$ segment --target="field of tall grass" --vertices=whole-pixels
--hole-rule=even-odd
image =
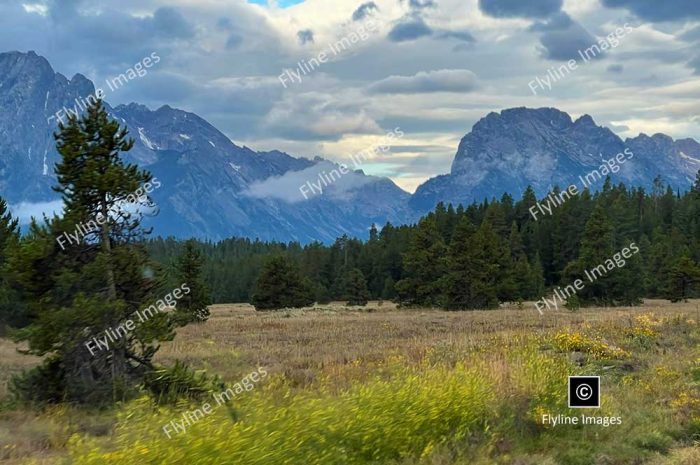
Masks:
[[[337,304],[298,311],[256,314],[248,305],[213,305],[211,319],[205,324],[185,327],[160,353],[158,362],[169,365],[180,359],[193,368],[220,375],[231,386],[262,366],[270,375],[222,407],[210,399],[213,410],[168,439],[161,428],[172,420],[182,420],[183,412],[201,408],[202,400],[166,407],[157,404],[146,395],[110,411],[86,411],[64,406],[38,410],[17,406],[6,400],[0,412],[0,459],[1,463],[132,464],[350,464],[443,465],[452,464],[585,465],[623,464],[700,465],[700,308],[698,302],[671,305],[653,300],[638,308],[598,309],[540,314],[530,307],[478,312],[406,311],[375,303],[363,310],[351,310]],[[602,376],[602,407],[583,414],[622,417],[622,425],[545,425],[541,415],[579,415],[581,411],[567,408],[567,376],[576,374]],[[0,360],[3,384],[13,373],[37,361],[13,353],[15,347],[7,341],[0,341]]]

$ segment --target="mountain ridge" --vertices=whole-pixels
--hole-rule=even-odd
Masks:
[[[151,194],[160,208],[160,214],[146,221],[159,235],[192,236],[217,240],[236,235],[268,240],[331,241],[342,235],[365,236],[372,223],[401,222],[410,215],[404,212],[408,194],[389,180],[353,172],[343,188],[331,186],[328,193],[302,203],[290,204],[277,198],[258,198],[247,195],[251,187],[273,177],[306,170],[329,163],[322,159],[297,158],[280,151],[257,152],[237,145],[203,118],[195,114],[163,105],[154,110],[136,102],[113,107],[104,102],[109,115],[127,126],[135,143],[132,150],[122,155],[125,160],[147,169],[160,179],[164,186]],[[94,84],[78,73],[71,81],[54,71],[46,59],[33,53],[9,52],[0,55],[0,148],[7,155],[0,165],[0,193],[12,204],[50,202],[58,198],[50,189],[56,180],[48,168],[58,161],[52,134],[56,129],[56,121],[46,122],[62,107],[72,108],[76,99],[95,94]],[[31,156],[41,153],[41,162]]]
[[[137,102],[112,106],[104,102],[109,115],[128,127],[135,144],[132,150],[124,154],[125,161],[138,164],[160,179],[164,186],[152,194],[161,214],[146,221],[160,236],[195,237],[217,240],[236,235],[264,240],[311,242],[330,242],[343,235],[366,237],[372,223],[410,224],[441,202],[465,204],[508,193],[518,198],[530,184],[541,198],[556,185],[564,187],[608,158],[629,148],[635,156],[611,177],[634,186],[650,186],[657,175],[676,188],[688,189],[700,167],[700,144],[692,138],[676,139],[661,133],[622,139],[607,127],[597,125],[587,113],[575,119],[559,108],[510,108],[488,113],[461,139],[449,173],[436,176],[421,184],[411,196],[387,178],[369,176],[357,169],[305,199],[298,190],[306,182],[315,181],[340,165],[319,157],[295,157],[279,150],[259,151],[238,145],[201,116],[165,104],[154,110]],[[52,136],[57,124],[49,121],[55,112],[96,91],[93,83],[79,72],[69,79],[53,70],[49,61],[33,52],[0,53],[0,149],[5,156],[0,160],[0,193],[12,205],[44,203],[58,200],[51,187],[56,183],[50,169],[59,159]]]
[[[609,159],[629,148],[634,154],[634,158],[620,167],[620,171],[612,175],[613,182],[620,181],[637,186],[650,186],[657,175],[661,174],[666,182],[678,188],[691,186],[700,165],[700,144],[690,138],[675,140],[661,133],[649,137],[644,134],[623,140],[607,127],[597,125],[590,115],[585,114],[574,120],[569,114],[558,109],[546,107],[536,109],[517,107],[491,113],[479,120],[461,140],[449,173],[430,179],[418,187],[411,200],[412,207],[425,212],[438,201],[460,203],[483,200],[505,192],[518,196],[531,184],[539,198],[545,196],[554,186],[565,187],[587,172],[600,166],[601,161]],[[593,186],[594,191],[602,186]]]

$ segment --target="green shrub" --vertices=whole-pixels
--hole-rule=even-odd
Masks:
[[[60,360],[56,358],[49,358],[39,365],[12,378],[9,385],[10,392],[15,400],[24,403],[29,403],[41,405],[51,403],[57,403],[63,400],[65,389],[65,379]]]
[[[574,294],[567,298],[567,299],[564,306],[568,309],[573,312],[578,311],[581,307],[581,301],[578,295]]]
[[[673,443],[673,439],[668,436],[658,432],[651,432],[642,435],[634,440],[634,443],[642,449],[664,453],[667,453]]]
[[[222,385],[216,378],[209,377],[203,372],[196,372],[190,369],[182,362],[177,361],[173,367],[160,367],[146,374],[144,381],[144,386],[158,404],[174,404],[183,399],[198,400],[202,400],[215,386]]]

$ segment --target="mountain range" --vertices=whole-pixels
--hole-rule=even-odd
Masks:
[[[650,187],[656,175],[661,175],[663,181],[680,190],[686,190],[691,186],[700,167],[700,144],[692,139],[675,140],[664,134],[644,135],[623,140],[607,128],[597,125],[590,115],[584,115],[574,121],[567,113],[553,108],[511,108],[497,113],[493,112],[478,121],[460,143],[449,174],[429,179],[417,189],[410,202],[412,208],[422,211],[432,208],[436,202],[468,203],[508,192],[518,199],[529,184],[541,198],[557,186],[563,189],[573,184],[582,189],[579,178],[599,169],[602,163],[612,160],[620,153],[633,154],[610,175],[612,183],[623,182],[627,185]],[[603,182],[589,186],[593,190],[601,189]]]
[[[515,108],[491,113],[479,120],[460,142],[450,173],[429,179],[411,196],[388,179],[367,175],[360,170],[352,171],[323,187],[323,193],[303,197],[298,188],[306,182],[319,182],[338,170],[338,165],[319,157],[303,158],[276,151],[262,152],[238,145],[198,115],[164,105],[155,111],[136,103],[112,107],[105,102],[109,115],[128,127],[136,145],[124,155],[125,160],[148,169],[162,184],[152,195],[161,212],[147,221],[157,235],[217,239],[235,236],[307,243],[313,241],[329,242],[342,235],[365,237],[372,223],[411,223],[440,202],[467,203],[509,193],[518,198],[529,184],[542,197],[556,185],[566,186],[626,149],[635,155],[611,178],[632,185],[650,186],[657,175],[679,190],[688,189],[700,167],[700,145],[693,139],[674,140],[665,134],[645,135],[623,140],[585,114],[574,121],[567,113],[553,108]],[[46,59],[31,52],[0,53],[0,193],[17,212],[28,212],[58,205],[58,197],[50,188],[56,183],[52,168],[59,158],[53,136],[58,126],[54,116],[61,108],[74,108],[77,101],[95,93],[95,85],[80,73],[69,79],[54,70]]]

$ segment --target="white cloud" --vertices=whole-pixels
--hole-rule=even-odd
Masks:
[[[25,3],[21,5],[25,11],[29,13],[35,13],[44,16],[48,13],[48,9],[45,5],[38,3]]]
[[[327,161],[323,161],[301,171],[288,172],[281,176],[274,176],[253,184],[249,188],[244,194],[256,198],[281,200],[290,203],[295,203],[316,198],[318,196],[330,196],[334,198],[348,198],[354,189],[368,183],[376,181],[378,179],[354,172],[352,164],[346,166],[345,173],[341,171],[338,165]],[[302,193],[302,185],[306,194]],[[312,188],[310,184],[317,186]]]
[[[391,76],[380,81],[374,83],[369,86],[369,91],[373,93],[420,93],[443,92],[469,92],[475,89],[477,85],[477,77],[473,72],[463,69],[444,69],[440,70],[424,72],[422,71],[412,76]]]
[[[374,120],[362,106],[360,101],[354,102],[339,95],[332,95],[313,92],[287,96],[267,114],[264,120],[264,125],[267,130],[292,138],[313,140],[320,139],[336,139],[345,134],[356,133],[376,133],[382,131]]]
[[[9,207],[14,217],[18,218],[21,224],[29,224],[32,217],[39,219],[43,218],[44,213],[45,214],[50,217],[55,213],[61,215],[63,207],[63,202],[59,200],[55,201],[31,203],[27,202],[22,202],[16,205]]]

